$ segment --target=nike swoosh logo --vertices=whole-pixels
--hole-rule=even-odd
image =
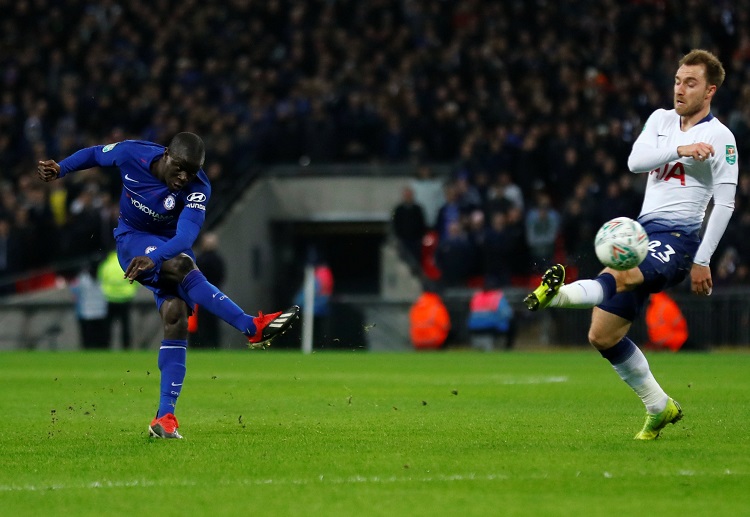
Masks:
[[[179,383],[179,384],[173,382],[170,384],[174,387],[182,386],[183,383]]]
[[[212,296],[212,298],[215,298],[218,294],[219,293],[214,293]]]
[[[128,174],[126,174],[125,177],[125,179],[132,182],[139,183],[139,181],[135,180],[131,178],[130,178]]]

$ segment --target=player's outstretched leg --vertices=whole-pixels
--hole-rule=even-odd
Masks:
[[[286,310],[266,315],[261,312],[255,317],[247,314],[228,297],[215,286],[208,281],[200,270],[194,269],[187,273],[178,286],[178,291],[183,299],[192,301],[233,326],[248,337],[251,348],[262,348],[266,346],[275,338],[287,331],[299,313],[299,307],[295,305]]]
[[[252,336],[248,335],[249,344],[250,348],[264,348],[269,345],[272,340],[286,332],[291,326],[294,320],[298,319],[300,308],[296,304],[286,310],[266,315],[260,312],[258,316],[253,318],[253,322],[255,326],[256,330]]]
[[[535,290],[524,298],[524,303],[530,311],[535,311],[547,307],[551,301],[557,294],[560,288],[564,285],[565,277],[565,270],[564,266],[560,264],[556,264],[550,268],[543,274],[541,283]]]
[[[659,437],[661,430],[669,424],[674,424],[683,418],[683,413],[680,404],[670,397],[664,410],[657,414],[647,414],[646,420],[642,429],[635,437],[636,440],[653,440]]]

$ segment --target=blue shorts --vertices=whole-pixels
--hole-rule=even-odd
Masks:
[[[700,239],[697,232],[686,234],[680,231],[665,231],[662,225],[655,227],[647,223],[643,226],[649,236],[649,251],[646,257],[639,267],[644,277],[644,282],[634,290],[617,294],[597,307],[601,309],[619,316],[632,322],[635,318],[639,316],[650,294],[662,291],[683,281],[690,272],[694,258],[700,243]]]
[[[151,254],[160,245],[166,242],[171,238],[135,231],[130,231],[116,236],[117,252],[118,260],[124,272],[134,257]],[[189,309],[194,305],[178,293],[177,285],[170,282],[161,282],[160,277],[160,265],[150,270],[142,273],[137,278],[138,282],[153,292],[158,310],[166,299],[181,298],[187,303]],[[195,255],[191,249],[187,249],[182,252],[189,256],[195,261]]]

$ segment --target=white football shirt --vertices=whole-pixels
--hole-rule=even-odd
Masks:
[[[652,113],[634,145],[628,160],[629,169],[636,173],[648,172],[649,176],[639,219],[643,222],[657,221],[667,227],[690,232],[700,230],[709,201],[713,196],[715,206],[729,209],[729,217],[734,207],[734,196],[738,179],[738,159],[735,138],[729,129],[716,118],[710,115],[687,131],[682,131],[680,127],[680,116],[673,110],[660,109]],[[704,240],[696,257],[696,263],[707,264],[725,230],[729,219],[725,211],[716,219],[727,219],[717,226],[709,224]],[[689,157],[679,157],[677,147],[701,142],[712,144],[715,154],[702,162]],[[717,215],[715,207],[713,217]]]

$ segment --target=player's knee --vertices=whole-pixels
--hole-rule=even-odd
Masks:
[[[197,267],[191,257],[184,254],[180,254],[165,262],[161,270],[179,278],[184,278],[189,272]]]
[[[187,335],[188,327],[188,322],[187,307],[183,301],[174,299],[175,300],[165,301],[162,310],[162,317],[164,328],[164,332],[165,336],[173,337],[178,336]]]
[[[188,320],[186,314],[183,318],[182,316],[170,319],[164,319],[164,335],[168,338],[177,338],[181,339],[185,336],[187,336],[188,330]]]
[[[630,291],[642,284],[644,279],[642,273],[638,268],[622,271],[618,271],[608,268],[604,271],[611,274],[615,278],[616,284],[616,290],[618,293]]]
[[[588,335],[588,340],[591,345],[597,349],[601,350],[609,348],[615,345],[619,341],[618,337],[608,333],[600,332],[590,328]]]

